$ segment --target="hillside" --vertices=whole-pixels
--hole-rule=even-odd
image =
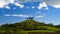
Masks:
[[[5,33],[3,34],[7,33],[14,34],[12,33],[16,34],[14,33],[26,32],[24,33],[29,32],[55,32],[60,31],[60,28],[55,27],[52,25],[46,24],[42,22],[38,22],[33,20],[26,20],[24,21],[12,24],[5,24],[0,26],[0,33]]]

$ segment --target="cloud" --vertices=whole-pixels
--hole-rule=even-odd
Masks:
[[[36,6],[32,6],[32,9],[36,8],[34,7]]]
[[[53,5],[53,7],[58,8],[60,8],[60,5]]]
[[[48,10],[50,8],[46,7],[45,10]]]
[[[32,1],[37,2],[43,2],[48,3],[46,4],[52,6],[56,8],[60,8],[60,0],[31,0],[32,3]]]
[[[31,0],[18,0],[18,2],[23,3],[30,1]]]
[[[10,9],[10,7],[9,6],[5,6],[5,8]]]
[[[7,5],[10,3],[14,3],[14,0],[0,0],[0,8],[4,8],[6,4]]]
[[[41,2],[43,0],[17,0],[20,2],[37,2],[37,1]]]
[[[3,15],[6,16],[10,16],[12,15],[6,14]]]
[[[38,15],[34,17],[39,18],[47,16],[46,15],[46,13],[38,12],[36,12]]]
[[[0,8],[4,8],[4,7],[8,9],[9,9],[8,5],[11,4],[13,4],[20,7],[21,8],[23,8],[25,6],[19,3],[20,2],[15,2],[15,0],[0,0]]]
[[[28,2],[43,2],[41,3],[40,3],[38,9],[41,9],[42,7],[46,7],[47,5],[52,6],[56,8],[60,8],[60,0],[0,0],[0,8],[3,8],[7,5],[11,3],[17,5],[15,6],[20,6],[18,7],[23,8],[25,6],[19,3]],[[48,10],[48,8],[44,8],[47,10]],[[33,8],[34,8],[34,7],[33,6]]]
[[[55,7],[56,8],[60,8],[60,0],[17,0],[20,2],[29,2],[27,1],[34,2],[44,2],[51,6]]]
[[[34,17],[39,18],[43,17],[45,16],[36,16]]]
[[[45,8],[45,9],[49,7],[47,5],[44,1],[43,3],[40,3],[38,7],[38,9],[40,9]]]
[[[21,7],[19,8],[23,8],[25,6],[23,5],[18,2],[16,2],[15,5]]]
[[[1,0],[0,1],[0,8],[3,8],[7,3]]]
[[[56,8],[60,8],[60,0],[42,0],[45,2],[49,5],[50,5]]]
[[[12,15],[8,14],[4,14],[4,16],[8,16],[19,17],[30,17],[28,15],[18,14],[14,14]]]
[[[37,12],[37,13],[41,13],[39,14],[41,15],[35,16],[36,18],[45,17],[46,15],[46,13],[44,13],[42,14],[41,12]]]
[[[20,14],[4,14],[4,16],[6,16],[11,17],[9,16],[16,17],[32,17],[32,15],[28,15]],[[46,13],[43,13],[45,14],[35,16],[36,18],[45,17]]]

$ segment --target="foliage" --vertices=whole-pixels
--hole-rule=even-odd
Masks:
[[[4,24],[0,26],[0,34],[27,34],[29,32],[55,32],[60,31],[60,28],[56,27],[52,24],[46,24],[42,22],[38,22],[33,20],[26,20],[24,21],[12,24]]]

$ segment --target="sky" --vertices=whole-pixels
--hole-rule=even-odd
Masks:
[[[20,22],[26,20],[27,17],[34,17],[34,20],[41,22],[48,23],[46,24],[51,23],[53,23],[55,25],[59,25],[60,23],[60,0],[0,0],[0,25],[8,23],[13,23]]]

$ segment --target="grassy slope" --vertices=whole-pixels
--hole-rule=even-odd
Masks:
[[[27,20],[13,24],[14,25],[20,26],[20,25],[24,27],[25,26],[29,27],[27,28],[33,28],[29,26],[34,26],[36,23],[37,28],[41,27],[42,28],[46,28],[46,30],[28,30],[24,31],[23,29],[23,31],[21,30],[16,32],[19,33],[24,34],[22,32],[26,33],[27,34],[29,32],[55,32],[60,30],[60,28],[55,27],[51,26],[45,26],[48,25],[42,22],[38,22],[33,20]],[[4,30],[0,30],[0,32],[4,33],[6,31]],[[13,32],[12,29],[11,32]]]
[[[37,24],[44,25],[41,27],[48,29],[46,30],[30,30],[26,32],[54,32],[60,30],[60,28],[58,28],[50,26],[43,26],[46,25],[42,22],[38,22],[33,20],[27,20],[22,22],[21,23],[21,24],[25,24],[23,23],[28,24],[27,26],[30,25]],[[40,27],[39,25],[38,27]],[[30,23],[31,24],[29,24],[29,23]]]

